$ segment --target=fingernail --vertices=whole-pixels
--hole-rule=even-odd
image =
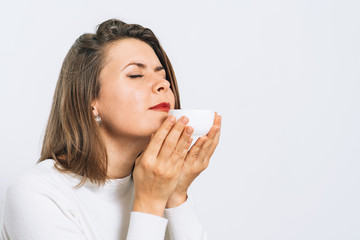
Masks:
[[[183,117],[182,122],[185,124],[187,124],[189,121],[190,120],[186,117]]]
[[[187,127],[186,132],[188,135],[192,134],[193,130],[193,128],[191,127]]]
[[[177,120],[176,119],[174,116],[170,116],[169,118],[169,122],[172,123],[173,123]]]

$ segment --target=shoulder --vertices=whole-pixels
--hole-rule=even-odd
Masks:
[[[6,194],[6,198],[13,200],[19,199],[23,200],[32,196],[44,194],[47,195],[51,194],[51,195],[68,190],[70,190],[72,186],[66,180],[66,174],[58,171],[54,166],[54,161],[50,159],[41,162],[27,169],[20,174],[12,181],[8,187]]]
[[[79,213],[72,193],[74,184],[67,180],[67,174],[59,171],[55,168],[53,160],[45,160],[24,171],[14,179],[7,189],[5,200],[3,218],[3,231],[9,234],[11,239],[22,239],[31,235],[31,239],[53,239],[53,237],[49,237],[48,234],[59,234],[54,238],[59,239],[83,239],[81,233],[81,227],[79,224]]]

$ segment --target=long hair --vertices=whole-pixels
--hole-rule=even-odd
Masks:
[[[105,183],[107,176],[108,158],[105,146],[101,138],[99,127],[95,120],[92,109],[91,102],[98,98],[101,86],[99,78],[103,66],[107,48],[112,43],[119,40],[131,38],[140,40],[148,44],[153,49],[164,68],[166,72],[166,77],[175,96],[175,109],[180,109],[180,98],[176,78],[170,61],[155,35],[152,31],[137,24],[128,24],[116,19],[111,19],[102,23],[98,26],[95,34],[87,33],[80,36],[71,47],[64,60],[59,76],[54,95],[50,114],[44,136],[41,154],[40,158],[38,162],[48,159],[54,159],[56,163],[55,166],[58,170],[63,171],[72,172],[83,177],[80,186],[88,179],[94,183],[101,184]]]

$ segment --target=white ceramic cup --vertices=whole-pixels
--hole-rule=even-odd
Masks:
[[[189,118],[189,123],[186,125],[194,128],[194,131],[192,135],[195,137],[200,137],[206,135],[210,130],[213,124],[215,116],[215,111],[211,110],[206,110],[186,109],[175,109],[173,110],[169,110],[169,115],[171,115],[175,116],[177,120],[182,116],[185,116]]]

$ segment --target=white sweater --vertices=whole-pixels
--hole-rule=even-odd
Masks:
[[[62,173],[55,169],[53,160],[49,159],[39,163],[23,173],[14,180],[7,190],[4,210],[3,223],[1,230],[1,237],[5,240],[58,240],[145,240],[161,240],[165,239],[178,240],[207,240],[206,232],[198,221],[189,198],[178,207],[165,209],[164,218],[155,215],[132,211],[134,195],[134,184],[131,175],[120,179],[109,180],[104,186],[99,186],[88,181],[80,188],[73,188],[80,182],[80,177],[70,173]]]

